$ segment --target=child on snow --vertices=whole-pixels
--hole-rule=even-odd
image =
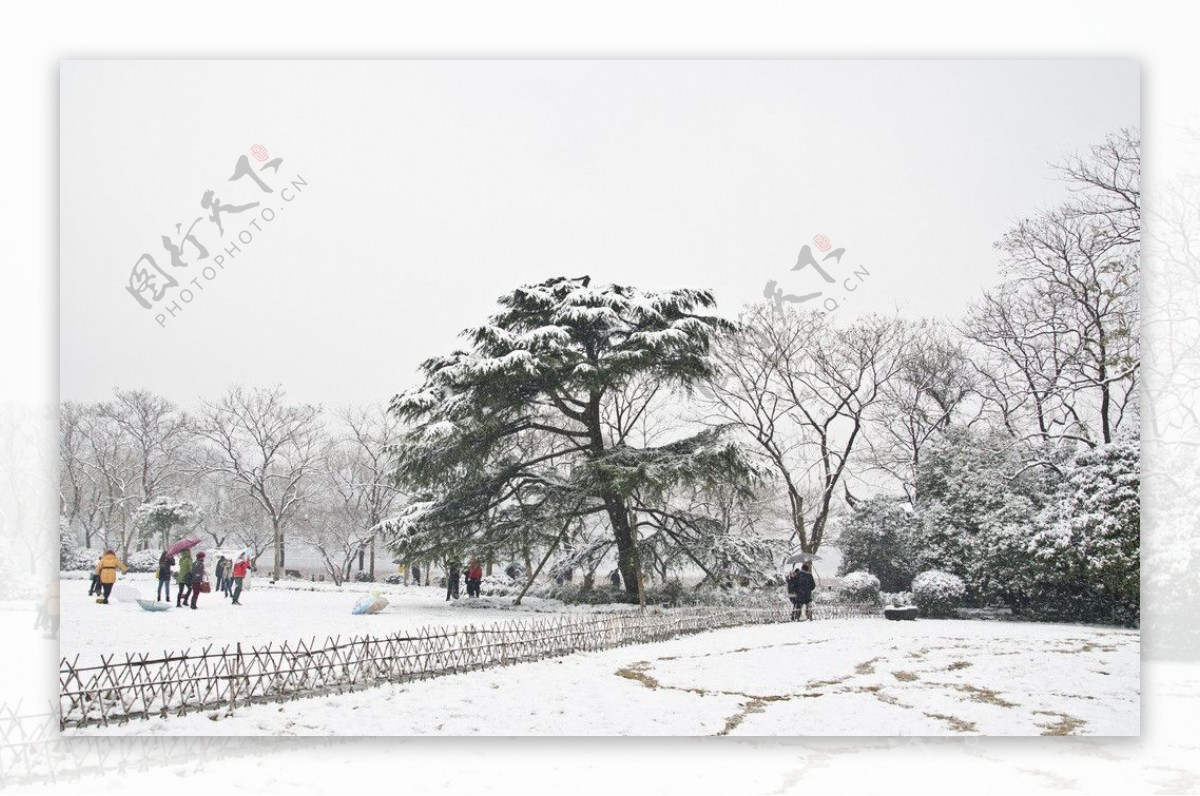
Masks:
[[[90,581],[88,596],[100,595],[102,591],[100,579],[98,570],[92,573]],[[102,555],[98,560],[98,563],[103,557]]]

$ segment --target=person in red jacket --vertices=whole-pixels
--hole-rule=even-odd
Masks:
[[[244,558],[240,558],[233,564],[232,573],[234,588],[232,595],[232,604],[237,605],[241,605],[240,600],[240,595],[242,591],[244,579],[251,568],[248,559]]]
[[[483,576],[483,571],[478,559],[472,559],[469,564],[466,574],[467,597],[480,597],[480,587]]]

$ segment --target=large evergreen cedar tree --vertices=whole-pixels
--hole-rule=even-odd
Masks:
[[[416,557],[469,555],[508,549],[532,534],[552,545],[571,528],[597,520],[608,523],[624,585],[629,594],[639,593],[637,528],[649,524],[674,538],[702,566],[703,534],[713,529],[713,520],[672,505],[672,490],[734,485],[749,490],[756,475],[734,445],[724,442],[716,429],[704,430],[659,447],[635,447],[603,421],[605,405],[638,379],[650,379],[685,392],[713,374],[709,350],[714,336],[732,330],[731,323],[703,312],[716,304],[710,291],[683,289],[651,293],[624,286],[591,287],[589,278],[558,278],[514,290],[498,299],[501,310],[485,325],[462,332],[470,347],[422,363],[423,385],[393,398],[391,410],[413,426],[395,448],[398,483],[417,498],[405,514],[387,523],[396,553]]]

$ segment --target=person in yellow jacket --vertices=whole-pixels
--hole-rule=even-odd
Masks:
[[[113,550],[108,549],[98,562],[96,570],[100,580],[103,596],[98,602],[108,604],[110,595],[117,578],[116,570],[120,568],[123,572],[127,572],[127,567],[118,558]]]

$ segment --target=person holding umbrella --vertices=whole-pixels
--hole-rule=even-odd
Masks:
[[[816,582],[813,572],[813,562],[819,558],[815,554],[801,552],[785,559],[786,563],[800,564],[799,568],[793,568],[786,579],[788,596],[793,605],[792,620],[799,621],[802,609],[808,620],[812,621],[812,595],[816,588]]]
[[[793,617],[797,621],[802,607],[808,621],[812,621],[812,596],[816,586],[815,578],[812,573],[812,561],[803,563],[797,575]]]

